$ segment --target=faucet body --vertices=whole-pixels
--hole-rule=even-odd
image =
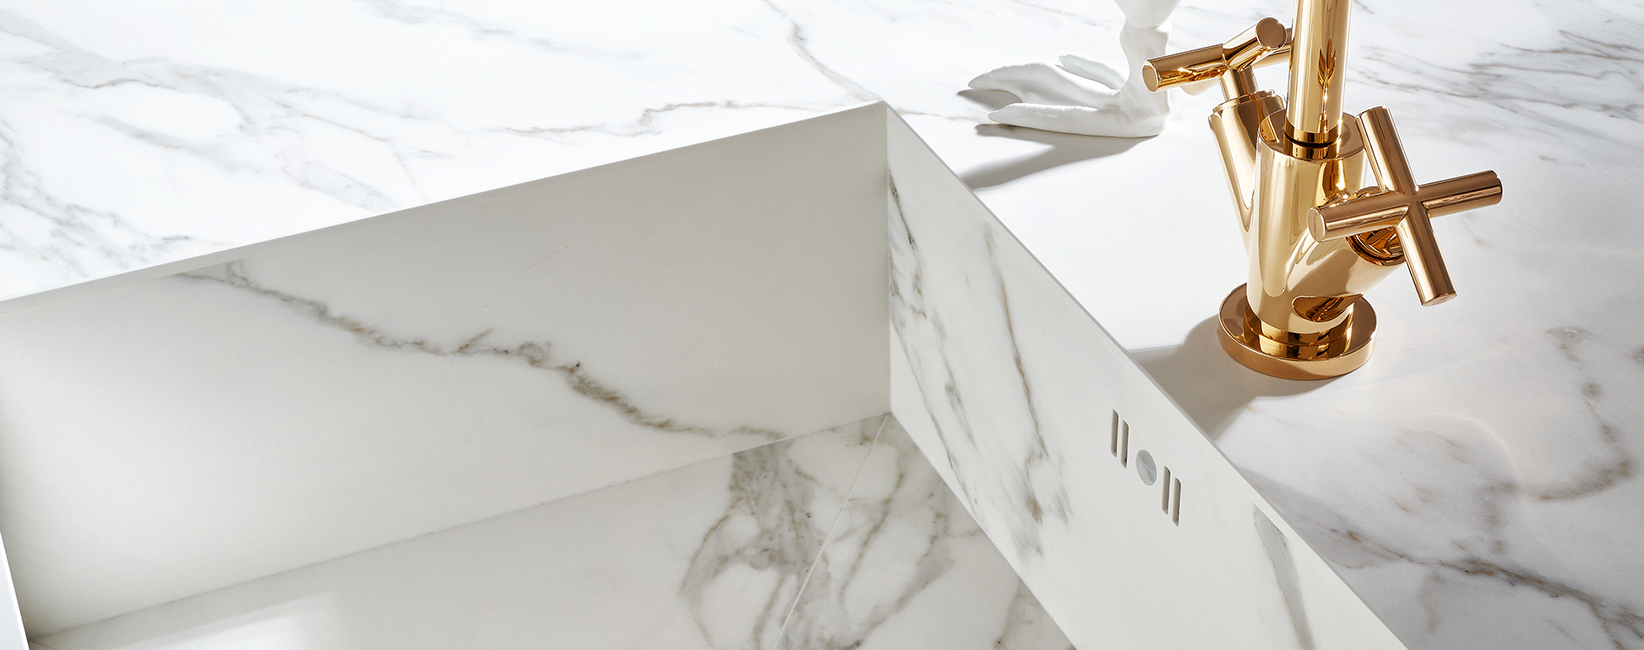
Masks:
[[[1219,140],[1242,146],[1223,145],[1223,157],[1230,187],[1234,194],[1250,265],[1246,293],[1248,306],[1264,324],[1303,336],[1320,335],[1343,324],[1356,297],[1385,277],[1399,262],[1375,256],[1353,239],[1320,241],[1312,237],[1306,224],[1309,209],[1353,196],[1367,189],[1364,182],[1366,163],[1364,147],[1355,122],[1347,122],[1336,139],[1327,147],[1303,147],[1282,136],[1288,111],[1277,107],[1252,126],[1239,119],[1221,119],[1224,109],[1238,110],[1238,99],[1219,105],[1211,121]]]
[[[1368,135],[1361,119],[1341,111],[1350,0],[1299,0],[1295,27],[1290,31],[1269,17],[1225,43],[1148,61],[1142,76],[1152,90],[1218,79],[1227,100],[1213,109],[1209,121],[1220,150],[1249,261],[1248,282],[1231,293],[1222,305],[1220,337],[1224,350],[1243,364],[1266,374],[1293,379],[1321,379],[1348,373],[1366,363],[1373,347],[1376,314],[1361,295],[1406,262],[1405,240],[1422,240],[1423,263],[1409,265],[1422,292],[1423,304],[1435,304],[1455,295],[1437,250],[1432,244],[1426,218],[1500,202],[1500,184],[1491,171],[1420,187],[1412,183],[1386,109],[1375,109],[1378,129]],[[1289,60],[1288,100],[1256,87],[1252,67]]]

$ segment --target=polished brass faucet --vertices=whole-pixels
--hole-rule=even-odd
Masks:
[[[1219,336],[1223,349],[1245,366],[1266,374],[1289,379],[1321,379],[1343,375],[1364,365],[1372,351],[1376,313],[1361,295],[1400,265],[1408,267],[1423,305],[1435,305],[1456,296],[1428,219],[1499,203],[1503,189],[1495,173],[1488,171],[1423,185],[1415,184],[1388,110],[1376,106],[1356,116],[1341,112],[1350,0],[1300,0],[1293,30],[1268,17],[1224,43],[1153,59],[1141,71],[1150,91],[1218,80],[1227,100],[1214,108],[1208,120],[1219,145],[1249,259],[1248,283],[1235,289],[1221,306]],[[1254,67],[1289,61],[1288,101],[1257,87]],[[1375,181],[1365,183],[1366,161]]]

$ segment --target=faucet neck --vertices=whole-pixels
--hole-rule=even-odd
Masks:
[[[1288,95],[1286,135],[1293,141],[1304,146],[1325,146],[1332,143],[1341,135],[1342,101],[1350,0],[1298,0],[1297,16],[1294,24]]]

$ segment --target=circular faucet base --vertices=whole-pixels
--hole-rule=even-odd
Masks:
[[[1340,376],[1362,367],[1372,353],[1376,316],[1368,301],[1360,298],[1350,307],[1343,323],[1322,335],[1299,335],[1286,332],[1264,333],[1262,324],[1250,308],[1246,295],[1246,285],[1238,285],[1223,302],[1219,315],[1218,339],[1226,352],[1244,366],[1267,375],[1291,380],[1317,380]]]

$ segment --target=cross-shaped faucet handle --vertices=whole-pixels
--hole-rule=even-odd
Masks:
[[[1308,227],[1313,237],[1321,241],[1347,238],[1390,227],[1394,229],[1423,306],[1438,304],[1455,297],[1456,293],[1432,231],[1430,218],[1497,204],[1501,200],[1502,186],[1495,172],[1487,171],[1423,185],[1415,183],[1389,112],[1382,106],[1364,111],[1357,119],[1380,191],[1316,207],[1308,212]]]

